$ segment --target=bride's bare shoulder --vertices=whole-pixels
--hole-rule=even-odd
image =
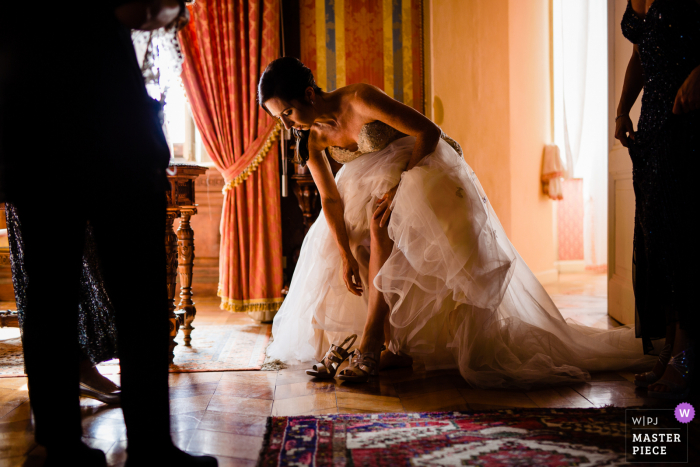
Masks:
[[[355,83],[336,90],[342,93],[342,97],[353,104],[363,104],[374,99],[378,96],[386,96],[386,94],[379,88],[373,85],[365,83]]]

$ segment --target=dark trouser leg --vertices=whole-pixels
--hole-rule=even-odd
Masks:
[[[38,443],[50,448],[54,446],[65,449],[68,445],[79,442],[82,434],[79,405],[79,368],[80,352],[78,344],[78,320],[79,286],[85,226],[85,222],[76,203],[65,202],[60,209],[46,203],[32,200],[16,202],[24,244],[24,265],[28,278],[25,290],[26,302],[23,324],[23,343],[30,398],[36,424],[35,436]]]
[[[139,196],[130,196],[126,199],[107,200],[90,219],[93,225],[97,251],[102,262],[104,282],[115,311],[118,337],[118,350],[121,366],[122,405],[128,436],[130,453],[163,448],[171,445],[169,430],[168,371],[168,344],[169,328],[166,283],[166,265],[164,241],[166,207],[164,194],[143,193]]]

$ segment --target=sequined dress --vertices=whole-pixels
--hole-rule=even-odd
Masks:
[[[629,148],[633,166],[633,182],[636,199],[634,238],[634,283],[636,303],[636,327],[638,336],[643,338],[646,353],[652,350],[651,340],[665,337],[665,326],[678,320],[684,329],[698,329],[696,284],[698,262],[697,245],[692,222],[697,221],[697,194],[698,160],[700,156],[700,110],[678,115],[671,113],[678,90],[691,72],[700,65],[700,5],[692,0],[655,0],[643,19],[637,15],[629,3],[622,20],[622,31],[626,38],[638,46],[645,81],[641,111],[636,138]]]
[[[103,284],[98,257],[89,224],[86,230],[85,246],[82,261],[83,265],[80,284],[80,297],[77,336],[83,355],[94,364],[117,358],[117,338],[114,311]],[[26,286],[30,280],[24,268],[24,244],[22,238],[22,228],[14,205],[6,203],[6,215],[12,274],[20,325],[22,328],[26,306]],[[50,258],[46,258],[47,267],[52,267]],[[57,274],[60,274],[60,265],[54,265]],[[60,313],[56,312],[55,319],[61,319]]]
[[[474,171],[466,164],[458,144],[444,134],[435,151],[422,159],[412,170],[405,171],[415,145],[415,137],[405,136],[380,121],[365,125],[357,138],[358,151],[330,148],[330,155],[344,164],[335,179],[343,204],[345,224],[352,253],[357,260],[364,292],[360,298],[348,291],[342,279],[343,262],[333,234],[322,211],[305,238],[288,294],[273,322],[274,341],[267,349],[268,356],[285,361],[311,361],[321,359],[332,343],[338,345],[350,334],[362,335],[368,312],[367,292],[370,251],[370,224],[377,200],[398,184],[387,231],[395,246],[373,282],[390,307],[390,350],[406,352],[428,369],[458,368],[465,380],[474,387],[487,388],[514,386],[524,388],[552,384],[566,384],[590,379],[589,371],[629,368],[650,369],[655,357],[645,356],[632,326],[603,330],[567,322],[508,239]]]

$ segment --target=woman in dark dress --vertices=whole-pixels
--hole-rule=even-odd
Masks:
[[[635,46],[627,70],[617,113],[615,136],[629,151],[633,164],[633,181],[636,198],[634,241],[634,285],[636,304],[636,335],[642,338],[647,354],[652,350],[652,339],[666,338],[666,344],[653,371],[636,375],[635,384],[648,388],[650,396],[671,399],[685,398],[688,394],[694,356],[693,341],[698,324],[698,311],[693,297],[698,255],[691,224],[697,217],[697,196],[694,186],[700,154],[700,16],[700,0],[630,0],[622,21],[622,32]],[[643,88],[641,115],[636,133],[628,113]]]
[[[89,397],[108,403],[119,403],[120,388],[111,381],[100,374],[95,367],[98,363],[117,358],[117,342],[115,318],[113,307],[106,292],[100,270],[97,251],[90,226],[85,231],[85,246],[82,260],[83,266],[81,275],[80,298],[77,333],[76,337],[81,351],[80,380],[80,392],[82,396]],[[20,326],[23,326],[27,299],[26,292],[29,279],[24,263],[24,245],[20,220],[16,207],[11,203],[6,203],[6,216],[13,282]]]

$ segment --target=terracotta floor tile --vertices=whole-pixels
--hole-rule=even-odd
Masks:
[[[100,417],[96,417],[85,420],[85,418],[82,423],[84,436],[94,439],[103,440],[109,440],[113,442],[120,439],[126,430],[124,421]]]
[[[591,381],[628,381],[628,379],[624,377],[618,372],[596,372],[591,374]]]
[[[537,408],[537,405],[525,393],[514,390],[488,390],[464,388],[460,388],[459,391],[465,399],[470,408],[486,409],[488,407],[510,407]]]
[[[215,396],[209,395],[204,395],[202,396],[197,396],[185,398],[174,399],[170,401],[170,414],[173,415],[190,412],[197,412],[206,410],[211,400]]]
[[[127,458],[126,447],[127,449],[127,441],[119,441],[114,443],[111,448],[107,451],[105,453],[107,460],[108,465],[112,465],[125,462]]]
[[[336,398],[336,394],[332,393],[321,393],[287,399],[279,400],[275,400],[272,409],[272,416],[291,416],[306,413],[312,411],[333,408],[337,407]]]
[[[361,414],[365,413],[369,414],[374,413],[385,413],[381,410],[377,411],[369,410],[357,408],[339,406],[337,409],[337,414]],[[392,411],[395,413],[403,413],[403,410],[399,411]]]
[[[213,383],[218,382],[222,379],[223,372],[200,372],[198,373],[173,373],[169,374],[169,386],[173,387],[174,386],[188,385],[206,383]]]
[[[595,382],[591,382],[575,386],[574,389],[580,394],[590,400],[593,398],[610,398],[614,397],[623,398],[637,398],[646,396],[647,390],[644,388],[638,388],[633,383],[626,381]]]
[[[176,447],[182,450],[186,450],[189,443],[197,430],[186,430],[178,432],[171,434],[172,441]]]
[[[408,412],[450,411],[457,410],[468,410],[467,402],[456,387],[440,391],[432,392],[425,394],[414,394],[401,396],[401,402],[404,408]]]
[[[82,439],[83,442],[90,447],[95,449],[99,449],[106,453],[111,450],[112,446],[118,443],[118,438],[112,439],[114,440],[98,439],[92,438],[87,436],[83,436]]]
[[[336,392],[342,392],[362,394],[393,397],[398,397],[398,394],[392,383],[384,382],[375,379],[367,383],[359,384],[341,382],[337,382],[335,386]]]
[[[275,400],[279,400],[319,393],[331,393],[335,392],[335,383],[328,381],[318,382],[309,381],[303,382],[281,385],[280,385],[275,388],[274,397]]]
[[[169,388],[169,396],[171,400],[175,399],[192,397],[196,396],[213,395],[215,392],[219,383],[217,382],[212,382],[208,383],[198,383],[194,384],[173,386]]]
[[[244,398],[214,395],[207,410],[211,411],[233,413],[262,416],[269,416],[273,402],[269,400],[250,398]]]
[[[232,372],[224,372],[220,382],[244,382],[254,384],[272,384],[274,385],[277,379],[277,371],[232,371]]]
[[[400,397],[409,396],[413,396],[446,390],[447,389],[455,388],[454,381],[456,378],[463,380],[461,376],[457,375],[439,375],[433,378],[407,381],[393,384]]]
[[[206,411],[199,411],[197,412],[190,412],[182,413],[170,416],[170,429],[171,433],[182,431],[197,429],[200,422],[206,413]]]
[[[0,388],[7,389],[13,389],[17,390],[21,389],[27,391],[27,377],[16,377],[14,378],[0,378]]]
[[[0,458],[16,457],[25,456],[33,449],[36,447],[33,433],[19,432],[11,432],[9,433],[0,433]]]
[[[324,381],[312,377],[306,374],[304,369],[297,370],[280,370],[277,375],[276,384],[277,386],[295,383],[304,382],[317,382]]]
[[[631,382],[634,383],[635,379],[635,373],[633,372],[628,372],[624,371],[626,372],[618,372],[618,374],[626,380]]]
[[[12,389],[1,388],[0,391],[0,418],[11,412],[25,402],[29,400],[28,392],[26,390]]]
[[[29,401],[22,404],[13,410],[9,412],[0,418],[0,424],[5,423],[9,423],[18,421],[23,420],[27,420],[31,419],[31,407]]]
[[[207,411],[204,415],[198,427],[198,430],[217,431],[243,435],[252,436],[263,436],[267,421],[267,417],[263,416],[246,415],[222,412]]]
[[[257,459],[262,446],[263,438],[221,432],[197,430],[192,437],[188,445],[187,451],[194,452],[253,460]]]
[[[549,389],[543,389],[526,392],[527,396],[540,407],[546,408],[547,407],[554,408],[569,407],[574,408],[593,407],[592,403],[573,389],[566,387],[557,387]]]
[[[28,462],[28,456],[15,456],[17,457],[0,458],[0,467],[34,467],[34,466],[38,467],[43,465],[43,460],[39,461],[42,463],[30,464]]]
[[[124,421],[123,413],[122,409],[118,406],[108,406],[104,405],[97,413],[100,417],[109,418]]]
[[[322,409],[309,411],[309,412],[299,414],[297,415],[306,416],[315,416],[330,415],[334,415],[339,413],[339,411],[337,407],[331,407],[333,408]]]
[[[0,433],[21,432],[33,433],[33,422],[29,419],[5,423],[0,423]]]
[[[401,412],[405,410],[399,398],[395,397],[378,396],[343,392],[336,393],[338,401],[338,406],[342,406],[348,408],[356,408],[374,411],[391,412]]]
[[[257,384],[245,382],[227,381],[223,381],[219,383],[215,393],[217,395],[250,398],[273,400],[275,391],[275,385],[271,383],[263,384]]]

